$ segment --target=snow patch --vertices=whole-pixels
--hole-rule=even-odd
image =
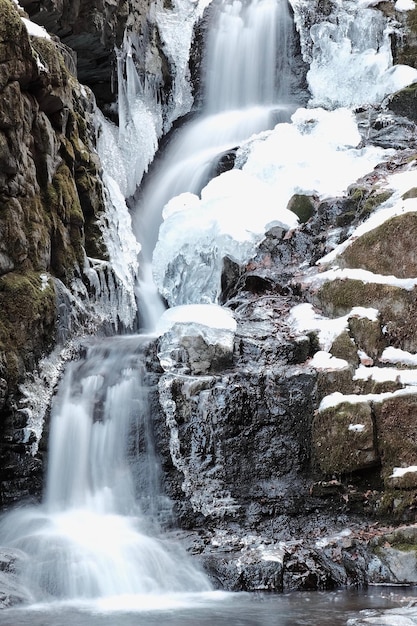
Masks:
[[[319,370],[335,370],[344,369],[350,366],[347,361],[333,356],[329,353],[325,351],[319,351],[314,354],[313,358],[309,362],[309,366],[313,367]]]
[[[363,432],[365,429],[365,425],[361,424],[349,424],[348,430],[352,432]]]
[[[357,368],[353,377],[353,380],[367,380],[371,379],[376,382],[382,383],[391,381],[406,385],[417,385],[417,369],[413,370],[405,370],[387,367],[379,368],[381,367],[366,367],[362,365]]]
[[[398,478],[403,476],[408,473],[413,473],[417,472],[417,466],[410,466],[405,468],[399,467],[394,467],[393,472],[390,476],[390,478]]]
[[[355,307],[347,315],[337,318],[330,319],[316,312],[311,304],[307,303],[303,303],[292,308],[290,314],[290,322],[293,326],[295,330],[304,332],[313,331],[317,331],[320,345],[325,352],[328,352],[335,338],[348,328],[348,320],[352,317],[365,318],[374,321],[378,319],[378,312],[375,308]]]
[[[376,274],[366,270],[360,269],[342,268],[344,269],[336,268],[313,275],[315,276],[304,278],[305,282],[316,286],[328,281],[341,280],[355,280],[363,282],[365,284],[377,284],[393,286],[409,291],[413,290],[417,283],[417,278],[402,279],[392,276]]]
[[[414,1],[415,0],[397,0],[395,3],[395,10],[401,12],[411,11],[415,9],[416,5]]]
[[[168,309],[163,313],[158,322],[156,330],[156,335],[161,335],[165,333],[175,324],[180,323],[185,324],[196,323],[213,329],[226,330],[235,333],[237,326],[236,321],[229,310],[217,305],[211,304],[194,304],[178,306]]]
[[[417,394],[417,386],[412,386],[391,392],[386,392],[379,394],[365,394],[361,395],[357,394],[343,394],[340,392],[335,392],[323,398],[318,409],[319,412],[326,410],[326,409],[335,407],[342,403],[357,404],[365,402],[373,402],[380,403],[387,399],[404,396],[415,395]]]
[[[21,17],[21,19],[26,28],[29,35],[35,37],[42,38],[50,40],[51,37],[44,27],[38,25],[32,22],[28,18]],[[18,3],[15,4],[19,6]]]
[[[417,354],[410,353],[401,349],[390,346],[385,348],[380,358],[381,362],[396,363],[406,365],[417,366]]]

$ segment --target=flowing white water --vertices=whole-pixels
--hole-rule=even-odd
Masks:
[[[247,3],[236,0],[222,0],[212,14],[203,63],[203,77],[204,81],[202,110],[196,118],[174,133],[168,146],[146,183],[135,210],[135,229],[142,246],[142,276],[139,296],[144,328],[153,328],[163,309],[162,305],[155,308],[156,289],[153,285],[151,262],[161,220],[162,209],[171,198],[186,191],[198,193],[215,172],[216,162],[221,155],[236,147],[253,134],[271,128],[279,121],[287,120],[294,109],[290,102],[289,89],[291,75],[289,57],[292,29],[292,23],[286,0],[253,0]]]
[[[42,506],[17,510],[2,521],[0,531],[3,543],[26,554],[21,567],[22,581],[34,600],[57,599],[90,599],[121,595],[208,591],[210,586],[204,574],[197,569],[178,546],[158,536],[158,517],[170,515],[169,503],[160,490],[159,464],[154,448],[144,368],[141,359],[142,336],[108,339],[90,348],[85,358],[70,365],[62,382],[53,410],[50,434],[48,472],[45,498]]]
[[[170,507],[160,490],[159,464],[154,449],[147,397],[146,374],[140,355],[143,338],[113,338],[92,345],[80,361],[69,364],[52,410],[46,491],[42,506],[17,510],[2,519],[0,532],[3,544],[18,551],[21,581],[33,600],[72,600],[209,591],[211,587],[205,575],[192,564],[182,549],[159,536],[158,520],[170,514]],[[214,12],[205,60],[209,79],[205,88],[203,116],[185,128],[170,145],[157,177],[157,189],[149,184],[143,198],[145,220],[138,232],[145,260],[149,265],[163,206],[169,198],[185,190],[199,190],[209,178],[214,159],[252,134],[271,127],[287,113],[287,87],[288,33],[291,26],[286,0],[253,0],[247,3],[223,1]],[[121,85],[121,136],[125,143],[122,153],[131,160],[125,168],[120,168],[117,157],[121,151],[104,148],[114,144],[114,133],[101,122],[100,145],[107,161],[107,174],[118,188],[129,194],[128,170],[139,180],[154,149],[159,131],[160,109],[152,110],[152,93],[148,94],[144,85],[136,85],[132,58],[128,55],[126,85]],[[146,136],[144,160],[136,155],[131,139],[139,127],[148,124],[157,131]],[[148,265],[144,265],[145,285],[150,293],[147,299],[153,308],[156,300]],[[139,87],[143,90],[142,99],[136,98]]]

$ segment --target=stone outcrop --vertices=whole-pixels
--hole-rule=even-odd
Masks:
[[[42,475],[39,459],[32,458],[24,470],[25,431],[26,417],[15,410],[18,400],[18,387],[27,373],[34,369],[38,360],[55,346],[59,312],[55,279],[69,287],[74,279],[80,278],[90,287],[83,271],[87,254],[104,259],[106,252],[97,223],[98,217],[104,210],[104,198],[100,175],[100,164],[94,147],[95,133],[92,121],[94,103],[89,90],[80,87],[68,64],[60,43],[48,38],[30,37],[15,5],[11,0],[1,0],[0,49],[0,386],[0,408],[2,423],[2,497],[4,502],[27,493],[36,493],[40,490]],[[12,484],[19,484],[16,494]]]

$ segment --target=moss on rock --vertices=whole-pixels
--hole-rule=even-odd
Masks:
[[[358,349],[362,351],[374,361],[378,359],[387,345],[387,341],[382,331],[381,323],[377,320],[371,320],[367,318],[351,316],[348,321],[350,334],[351,334]]]
[[[330,349],[330,353],[335,357],[346,360],[351,366],[356,367],[359,362],[356,345],[347,331],[343,331],[334,340]]]
[[[377,274],[394,275],[401,278],[417,277],[417,253],[415,247],[415,242],[417,238],[417,213],[407,213],[388,220],[376,228],[355,240],[338,258],[341,267],[361,268]]]
[[[375,438],[371,407],[368,402],[354,403],[344,402],[336,406],[319,411],[314,418],[312,430],[312,439],[314,459],[322,473],[328,476],[341,475],[367,468],[374,465],[378,462],[378,456],[375,445]]]
[[[16,385],[27,367],[33,367],[35,359],[40,357],[43,352],[50,348],[54,339],[55,309],[56,294],[52,281],[43,282],[39,273],[29,272],[24,275],[15,272],[11,272],[0,278],[0,347],[3,354],[9,386]]]
[[[382,403],[375,406],[375,411],[377,428],[378,448],[380,452],[382,466],[381,475],[387,488],[406,489],[415,489],[417,485],[417,473],[407,473],[402,477],[392,478],[394,467],[407,467],[417,465],[417,395],[402,395],[386,399]]]

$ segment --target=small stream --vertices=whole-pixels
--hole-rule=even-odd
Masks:
[[[372,587],[365,591],[297,592],[281,595],[260,593],[256,594],[213,592],[198,594],[175,596],[120,597],[116,600],[109,598],[92,604],[76,605],[58,603],[45,605],[38,605],[27,608],[6,610],[0,614],[0,625],[5,626],[67,626],[71,624],[82,626],[277,626],[347,626],[362,625],[362,619],[375,618],[383,611],[407,602],[409,598],[417,595],[416,591],[410,588]],[[391,622],[374,620],[371,624],[403,624],[407,626],[413,622],[395,621],[393,617]]]

